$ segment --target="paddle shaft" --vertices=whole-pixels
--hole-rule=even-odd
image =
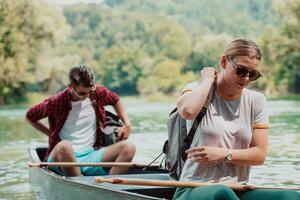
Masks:
[[[33,163],[35,162],[31,162],[27,164],[30,167],[72,167],[82,167],[86,166],[95,167],[128,167],[143,168],[147,166],[147,165],[142,164],[138,164],[129,162],[101,162],[97,163],[87,162],[39,162]],[[159,166],[157,165],[152,165],[148,167],[151,168],[159,168]]]
[[[115,178],[107,178],[107,179],[100,177],[96,177],[95,180],[98,183],[102,183],[104,182],[114,184],[132,185],[151,186],[158,186],[179,187],[199,187],[215,185],[219,185],[221,184],[226,186],[234,190],[239,191],[244,191],[256,189],[285,189],[296,190],[300,191],[300,188],[292,187],[278,187],[264,186],[244,185],[231,183],[229,184],[216,183],[196,182],[178,181],[158,180],[133,179]]]

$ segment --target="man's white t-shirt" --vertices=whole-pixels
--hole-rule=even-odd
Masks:
[[[92,147],[95,143],[96,139],[96,117],[95,112],[90,99],[87,98],[84,100],[72,102],[71,101],[72,109],[69,113],[68,117],[62,129],[59,134],[61,140],[67,140],[71,142],[74,150],[77,150],[88,147]]]

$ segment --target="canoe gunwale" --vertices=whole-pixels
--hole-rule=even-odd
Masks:
[[[80,177],[67,177],[59,175],[53,172],[46,167],[33,167],[34,169],[30,168],[30,175],[35,176],[35,180],[40,179],[39,181],[43,181],[43,179],[50,179],[52,182],[48,184],[42,184],[44,188],[41,187],[42,191],[47,190],[52,191],[51,187],[55,186],[57,189],[56,184],[60,184],[64,187],[74,187],[73,190],[80,190],[83,192],[85,191],[89,193],[98,193],[97,200],[100,194],[100,199],[104,199],[106,198],[101,198],[102,194],[106,193],[106,196],[110,194],[114,196],[109,200],[120,199],[130,199],[151,200],[166,199],[161,197],[150,196],[147,194],[152,194],[150,191],[152,190],[157,191],[164,195],[165,191],[171,191],[175,190],[174,188],[158,187],[145,187],[138,189],[134,188],[134,187],[126,189],[116,189],[105,186],[105,184],[98,184],[94,182],[85,182],[81,180],[76,180]],[[29,149],[29,153],[33,162],[42,162],[37,151],[40,147],[42,150],[46,146],[31,146]],[[50,199],[68,199],[65,197],[61,198],[57,196],[53,197],[49,196],[52,192],[47,192],[46,196]],[[93,176],[89,177],[92,178]],[[53,181],[55,184],[54,186]]]

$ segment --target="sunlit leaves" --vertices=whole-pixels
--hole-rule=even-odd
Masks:
[[[262,68],[265,72],[268,79],[265,80],[265,86],[266,90],[272,93],[287,94],[287,92],[293,92],[300,93],[299,83],[300,84],[300,24],[300,0],[286,0],[284,1],[276,1],[277,10],[281,15],[284,22],[282,28],[278,30],[273,29],[269,29],[261,38],[261,42],[265,55],[265,67]]]
[[[32,83],[38,80],[43,81],[47,78],[47,71],[52,71],[55,65],[54,63],[47,65],[47,64],[52,62],[52,59],[45,59],[42,64],[38,62],[40,54],[41,56],[45,50],[51,53],[50,49],[56,47],[58,43],[64,40],[67,32],[64,26],[64,19],[59,9],[48,5],[46,1],[34,0],[2,0],[0,3],[0,104],[12,100],[14,95],[16,97],[21,97],[25,95],[23,89],[27,83]],[[36,77],[37,73],[42,71],[41,76]],[[39,66],[49,66],[46,69]]]

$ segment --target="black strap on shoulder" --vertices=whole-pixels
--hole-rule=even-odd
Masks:
[[[200,123],[202,119],[205,115],[207,111],[207,108],[205,107],[203,107],[201,111],[199,113],[194,121],[193,125],[192,126],[184,140],[185,143],[191,143],[193,139],[193,138],[198,126]]]
[[[187,156],[185,152],[185,150],[189,149],[193,139],[196,131],[202,119],[205,115],[207,111],[207,108],[205,107],[203,107],[201,111],[198,114],[195,120],[194,121],[192,126],[184,140],[183,150],[182,148],[181,151],[181,155],[184,161],[186,160]],[[210,103],[212,102],[214,97],[215,93],[216,86],[214,84],[213,86],[213,91]]]
[[[185,137],[181,146],[180,147],[180,155],[183,161],[185,162],[187,158],[187,154],[184,152],[188,149],[189,149],[194,137],[196,130],[202,119],[205,116],[207,109],[206,107],[203,107],[199,114],[197,116],[189,132],[186,137]]]

